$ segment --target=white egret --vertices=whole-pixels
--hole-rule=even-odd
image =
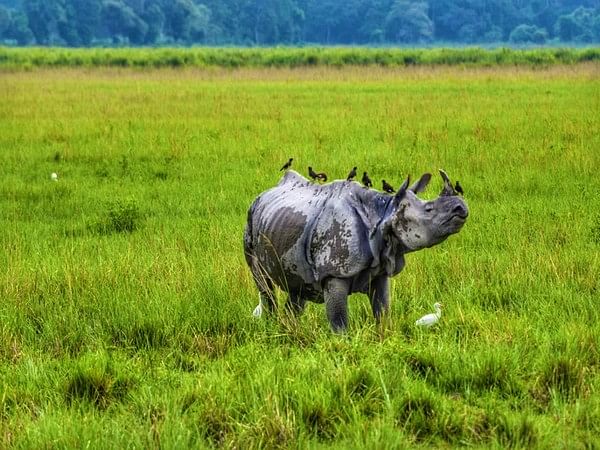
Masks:
[[[428,328],[432,326],[438,322],[441,316],[441,310],[442,304],[436,302],[434,305],[435,313],[428,314],[422,317],[415,322],[415,325],[423,327]]]
[[[255,318],[260,318],[262,315],[262,300],[260,295],[259,293],[258,299],[259,297],[259,301],[257,306],[252,313]]]
[[[52,175],[50,176],[51,180],[56,181],[58,180],[58,176],[57,173],[54,172],[50,174]]]

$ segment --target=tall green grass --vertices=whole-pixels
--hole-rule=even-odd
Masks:
[[[136,67],[140,68],[179,67],[265,67],[362,66],[466,65],[471,66],[521,65],[530,66],[546,66],[558,64],[570,64],[600,60],[600,48],[573,49],[568,48],[513,49],[505,48],[493,49],[471,48],[454,49],[450,48],[416,49],[390,48],[319,48],[315,47],[299,48],[111,48],[83,49],[61,48],[20,48],[0,47],[0,67],[23,69],[38,67]]]
[[[195,447],[281,448],[534,447],[596,448],[600,443],[598,275],[600,271],[600,149],[597,64],[564,68],[390,68],[247,69],[234,71],[87,69],[21,71],[0,73],[0,161],[3,175],[0,179],[0,447],[182,448]],[[396,184],[407,176],[443,168],[463,185],[471,213],[464,230],[441,245],[409,255],[406,268],[392,283],[392,310],[387,324],[376,328],[365,296],[350,298],[351,327],[345,337],[330,333],[322,305],[309,304],[300,320],[255,320],[251,314],[258,297],[242,254],[242,234],[247,208],[257,194],[278,182],[280,165],[291,156],[300,173],[309,165],[341,179],[353,165]],[[416,329],[413,322],[440,300],[446,305],[440,325],[429,331]],[[435,178],[424,197],[436,196],[442,181]]]

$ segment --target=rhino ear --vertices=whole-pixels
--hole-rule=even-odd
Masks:
[[[410,187],[410,190],[416,194],[425,190],[431,179],[432,175],[430,173],[426,173],[422,175],[422,176],[419,180]]]
[[[395,196],[399,199],[403,197],[405,194],[407,189],[410,182],[410,175],[409,175],[404,182],[400,187],[397,192]]]

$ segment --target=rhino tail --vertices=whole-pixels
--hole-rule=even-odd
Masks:
[[[247,222],[244,231],[243,243],[244,245],[244,252],[246,261],[249,266],[252,267],[253,247],[253,214],[260,197],[258,197],[254,203],[250,207],[247,214]]]

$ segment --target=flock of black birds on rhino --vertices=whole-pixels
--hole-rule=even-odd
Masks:
[[[328,178],[324,172],[316,173],[310,165],[308,171],[309,176],[314,180],[312,181],[326,182]],[[365,170],[361,180],[363,185],[367,188],[372,188],[373,186],[372,181]],[[395,193],[395,189],[384,179],[382,179],[382,190],[391,194]],[[346,177],[347,181],[351,181],[357,176],[357,168],[355,165]],[[281,167],[280,172],[291,168],[293,162],[293,158],[291,158]],[[464,195],[464,191],[458,181],[456,181],[455,188],[456,192],[461,195]]]

